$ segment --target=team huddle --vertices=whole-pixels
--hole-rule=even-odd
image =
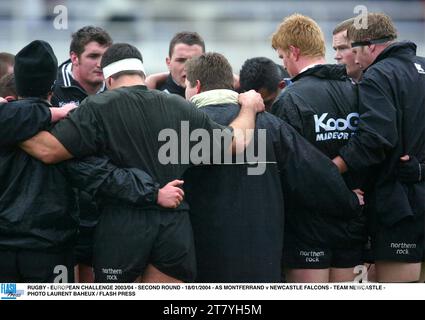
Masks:
[[[324,35],[315,20],[297,13],[286,17],[272,35],[271,45],[282,61],[282,66],[265,57],[249,58],[236,76],[227,59],[220,53],[206,52],[204,40],[195,32],[178,32],[171,41],[166,62],[169,72],[147,76],[141,52],[129,43],[115,43],[104,29],[92,26],[83,27],[72,35],[69,60],[60,65],[49,43],[42,40],[34,40],[15,55],[0,52],[0,282],[273,282],[354,282],[359,265],[369,272],[368,281],[389,282],[423,282],[421,268],[424,260],[425,200],[425,59],[416,55],[416,44],[397,40],[397,31],[390,17],[381,13],[368,13],[368,28],[359,28],[354,18],[342,22],[333,30],[333,45],[337,64],[326,64]],[[68,270],[65,278],[57,274],[57,265]]]

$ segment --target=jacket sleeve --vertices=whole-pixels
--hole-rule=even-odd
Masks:
[[[300,206],[304,209],[311,209],[315,211],[319,210],[333,216],[346,219],[354,217],[359,215],[361,211],[361,206],[355,193],[348,189],[342,177],[335,166],[330,159],[323,154],[300,135],[291,127],[283,123],[280,129],[281,138],[277,159],[281,170],[283,187],[285,194],[285,201],[289,201],[290,206],[295,209]]]
[[[359,85],[359,109],[360,115],[358,131],[349,141],[346,145],[341,148],[339,153],[346,163],[349,168],[356,170],[364,169],[373,165],[378,164],[385,160],[387,152],[396,146],[398,141],[397,118],[397,112],[394,99],[391,95],[392,89],[386,78],[380,75],[379,70],[369,70],[366,76]]]
[[[288,89],[284,90],[279,98],[272,106],[271,113],[288,123],[294,128],[302,135],[304,136],[303,127],[302,117],[299,110],[297,103],[301,102],[299,100],[294,93],[290,92],[288,87]]]
[[[108,158],[92,157],[87,157],[81,160],[68,160],[62,164],[67,177],[73,186],[86,192],[93,196],[100,196],[114,199],[140,206],[154,204],[156,203],[159,188],[159,184],[154,182],[151,176],[139,169],[133,168],[117,168]]]
[[[29,104],[20,104],[18,105],[12,102],[3,104],[0,107],[0,146],[13,145],[30,138],[39,132],[46,129],[50,126],[51,118],[50,110],[45,105]]]
[[[55,86],[54,92],[53,90],[53,94],[50,101],[53,107],[60,107],[59,103],[58,90]]]

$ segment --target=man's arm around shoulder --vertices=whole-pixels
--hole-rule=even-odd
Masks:
[[[36,135],[29,139],[21,143],[20,146],[24,151],[46,164],[52,164],[60,162],[69,159],[73,158],[73,155],[61,144],[57,138],[50,133],[46,131],[41,131]]]

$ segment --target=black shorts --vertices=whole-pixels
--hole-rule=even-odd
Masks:
[[[403,262],[410,263],[416,263],[424,261],[424,215],[419,215],[415,216],[409,216],[391,226],[379,225],[377,231],[372,237],[372,251],[375,261]]]
[[[155,210],[144,210],[132,208],[130,210],[119,208],[106,208],[101,216],[95,232],[94,259],[95,282],[134,282],[137,277],[142,275],[148,264],[151,264],[165,274],[185,282],[193,282],[196,275],[196,263],[192,228],[187,211],[162,212]]]
[[[79,227],[79,231],[78,235],[77,242],[74,249],[75,259],[75,264],[83,264],[89,266],[93,266],[93,255],[94,235],[96,226],[91,227],[87,227],[80,225]]]
[[[368,235],[365,243],[363,247],[363,262],[365,263],[372,264],[376,261],[374,259],[374,255],[372,251],[372,239],[370,235]]]
[[[363,251],[362,243],[355,244],[351,247],[341,248],[331,248],[328,246],[319,244],[315,245],[304,242],[285,229],[285,239],[283,253],[283,259],[282,263],[284,268],[295,269],[316,269],[339,268],[349,268],[354,267],[363,263],[362,259]]]
[[[73,251],[68,249],[58,253],[22,249],[10,250],[0,249],[0,283],[11,282],[39,283],[42,282],[48,283],[59,282],[74,282],[74,270]]]

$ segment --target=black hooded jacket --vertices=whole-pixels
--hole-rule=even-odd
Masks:
[[[299,74],[292,79],[292,85],[287,87],[272,107],[272,113],[284,120],[296,129],[299,133],[331,159],[337,155],[339,150],[357,130],[359,114],[358,113],[356,88],[347,77],[345,71],[345,66],[339,65],[317,65]]]
[[[360,119],[358,132],[339,153],[351,170],[374,167],[373,176],[374,182],[368,197],[369,208],[374,217],[386,225],[392,225],[405,217],[425,213],[425,181],[414,184],[404,184],[396,179],[396,168],[400,157],[406,154],[415,156],[422,164],[425,159],[425,58],[416,56],[416,45],[411,42],[400,42],[391,45],[385,49],[365,71],[362,80],[359,84],[359,103]]]
[[[356,88],[347,77],[344,65],[328,65],[324,64],[312,67],[294,77],[292,85],[285,88],[278,100],[272,105],[272,113],[284,120],[293,127],[305,138],[325,155],[331,159],[335,157],[342,146],[344,146],[357,130],[359,116],[358,112]],[[292,201],[288,204],[288,215],[287,226],[298,233],[298,237],[311,244],[315,245],[319,244],[331,247],[344,247],[351,246],[355,242],[363,242],[365,234],[365,219],[363,215],[349,221],[345,220],[330,218],[321,210],[322,205],[318,203],[317,207],[310,211],[305,208],[303,203]],[[343,177],[350,189],[359,188],[364,182],[364,172],[357,172],[353,174],[347,174]],[[324,190],[318,190],[320,194]]]

